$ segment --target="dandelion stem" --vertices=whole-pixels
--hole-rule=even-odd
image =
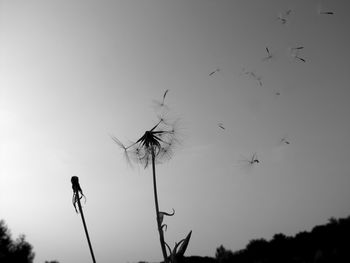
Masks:
[[[72,202],[76,212],[78,213],[78,212],[76,208],[76,202],[78,205],[78,209],[81,215],[82,220],[88,243],[90,251],[92,257],[93,263],[97,263],[96,262],[93,251],[86,224],[85,219],[83,212],[83,210],[81,204],[81,198],[84,197],[85,199],[85,196],[79,184],[79,178],[76,176],[72,176],[71,180],[73,192]]]
[[[164,260],[165,263],[168,263],[168,259],[165,244],[164,235],[163,230],[161,225],[161,221],[159,215],[160,215],[159,210],[158,198],[157,193],[156,177],[155,164],[155,155],[153,145],[151,149],[152,158],[152,162],[153,182],[154,194],[155,204],[156,214],[158,230],[160,238],[160,242]]]
[[[85,220],[84,213],[83,215],[83,211],[80,200],[79,198],[77,199],[79,211],[80,212],[83,224],[87,239],[90,251],[92,257],[93,263],[97,263],[96,262],[94,254],[91,243],[87,227]]]

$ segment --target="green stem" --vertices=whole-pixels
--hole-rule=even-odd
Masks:
[[[95,257],[93,251],[89,236],[86,223],[85,220],[82,207],[81,204],[79,196],[78,196],[77,200],[78,204],[78,206],[81,216],[83,223],[84,228],[86,235],[90,251],[92,257],[93,263],[96,263]]]
[[[157,222],[158,229],[160,240],[161,247],[163,255],[164,261],[164,263],[168,263],[168,259],[165,245],[164,234],[161,225],[159,214],[159,209],[157,191],[156,179],[155,164],[155,157],[154,150],[152,147],[152,163],[153,179],[154,197],[155,201],[155,205]]]

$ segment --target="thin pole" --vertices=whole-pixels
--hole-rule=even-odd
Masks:
[[[153,146],[151,150],[152,154],[152,163],[153,179],[154,197],[155,201],[155,205],[157,222],[158,230],[160,238],[160,242],[164,260],[165,263],[169,262],[168,261],[168,259],[165,244],[163,231],[161,225],[159,214],[159,209],[157,191],[156,179],[155,164],[155,156]]]
[[[81,216],[83,223],[84,228],[86,235],[90,251],[92,257],[93,263],[97,263],[96,262],[94,254],[91,243],[88,232],[87,226],[85,220],[84,213],[83,215],[83,210],[81,204],[79,196],[77,199],[79,211],[80,211]]]

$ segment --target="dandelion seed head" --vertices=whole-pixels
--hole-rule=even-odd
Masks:
[[[133,162],[141,164],[146,168],[151,163],[153,158],[156,163],[161,163],[170,159],[173,155],[175,145],[180,143],[179,135],[178,133],[179,123],[178,119],[171,121],[165,108],[164,101],[169,90],[166,90],[163,95],[162,101],[156,101],[158,106],[164,110],[157,116],[158,120],[154,126],[150,129],[145,131],[143,135],[133,143],[126,145],[114,136],[110,136],[118,146],[124,150],[125,157],[129,164]]]
[[[118,139],[111,137],[115,142],[124,149],[127,160],[142,164],[146,168],[151,162],[153,156],[156,163],[161,163],[168,160],[172,158],[173,152],[173,148],[177,141],[176,136],[176,132],[175,123],[170,124],[162,118],[160,118],[156,125],[149,130],[145,131],[145,132],[136,142],[129,145],[130,146],[124,146]]]
[[[72,176],[71,179],[72,186],[73,192],[72,202],[76,212],[78,213],[78,211],[76,207],[76,205],[81,198],[84,197],[86,203],[86,199],[85,195],[84,195],[79,183],[79,178],[76,176]]]

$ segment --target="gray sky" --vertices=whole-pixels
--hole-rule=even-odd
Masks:
[[[157,121],[152,101],[161,99],[165,90],[169,89],[166,100],[173,117],[180,119],[181,144],[175,151],[171,160],[157,167],[160,208],[165,211],[177,210],[175,216],[165,219],[168,227],[165,237],[171,246],[192,230],[192,237],[186,255],[214,256],[216,248],[221,244],[232,250],[242,249],[253,238],[270,239],[276,232],[292,235],[326,222],[331,217],[349,216],[350,182],[350,165],[348,159],[350,127],[349,123],[350,41],[347,26],[350,22],[348,1],[261,0],[213,1],[206,0],[176,1],[68,1],[0,1],[0,218],[5,219],[15,237],[22,232],[34,247],[37,263],[55,259],[65,263],[90,262],[90,257],[80,217],[75,212],[71,202],[72,193],[70,177],[77,174],[87,199],[84,210],[97,262],[111,262],[160,261],[161,253],[155,218],[151,171],[137,166],[130,168],[123,157],[122,152],[110,138],[111,133],[123,141],[136,140]],[[261,163],[248,167],[239,161],[255,153]],[[290,48],[304,46],[298,54],[306,63],[291,56]],[[250,75],[245,71],[251,71],[261,78],[262,86]],[[264,61],[266,46],[272,54],[272,59]],[[336,15],[320,15],[317,10],[333,11]],[[281,14],[287,21],[284,25],[277,17]],[[285,137],[290,141],[289,145],[279,142]],[[219,67],[218,73],[208,75]],[[217,124],[223,123],[225,130]]]

